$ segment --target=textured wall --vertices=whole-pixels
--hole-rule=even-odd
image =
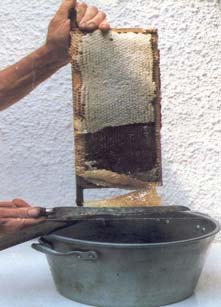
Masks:
[[[221,79],[221,4],[219,0],[136,0],[131,1],[121,0],[94,1],[88,3],[102,7],[108,14],[113,27],[142,27],[153,26],[159,29],[161,57],[162,92],[162,112],[163,118],[162,141],[164,185],[160,190],[165,204],[187,205],[195,209],[205,211],[221,218]],[[0,199],[8,199],[21,197],[32,203],[51,206],[69,205],[75,202],[73,164],[71,82],[70,67],[65,67],[18,104],[0,114]],[[56,0],[3,0],[0,5],[0,68],[7,66],[33,50],[44,42],[48,22],[60,1]]]

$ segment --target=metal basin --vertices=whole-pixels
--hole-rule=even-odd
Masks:
[[[102,220],[80,222],[40,239],[40,243],[31,245],[37,250],[46,254],[57,289],[63,295],[68,298],[85,304],[103,307],[148,307],[161,306],[180,301],[192,295],[199,279],[205,260],[209,246],[219,230],[219,226],[216,221],[205,215],[188,211],[180,212],[166,213],[143,219],[135,219],[106,221]]]

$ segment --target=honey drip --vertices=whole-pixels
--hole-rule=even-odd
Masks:
[[[129,193],[125,195],[122,195],[107,199],[100,200],[86,201],[85,202],[85,206],[90,207],[132,207],[153,206],[159,206],[161,202],[160,196],[157,194],[156,185],[157,184],[149,184],[149,185],[148,189],[142,189]]]

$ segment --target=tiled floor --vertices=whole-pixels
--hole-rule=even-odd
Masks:
[[[0,252],[0,307],[84,307],[85,305],[79,304],[64,298],[60,295],[56,291],[50,274],[45,256],[32,250],[29,242],[13,248]],[[212,247],[203,273],[196,291],[195,295],[186,301],[169,306],[178,307],[221,307],[221,244],[215,243]],[[125,306],[118,306],[121,307],[127,307]]]

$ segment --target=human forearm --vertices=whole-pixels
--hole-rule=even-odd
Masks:
[[[61,57],[49,46],[44,45],[25,58],[13,65],[0,72],[0,111],[8,107],[16,102],[25,96],[33,90],[37,86],[42,82],[48,78],[60,68],[68,62]]]
[[[88,31],[92,31],[99,29],[106,32],[110,27],[105,19],[106,17],[105,13],[92,6],[88,6],[84,3],[76,3],[76,0],[63,0],[62,4],[49,24],[47,37],[45,45],[34,52],[17,63],[0,72],[0,111],[15,103],[32,91],[35,87],[48,78],[60,68],[68,63],[70,59],[68,51],[70,44],[70,23],[69,14],[70,10],[74,8],[76,11],[76,23],[80,30]]]

